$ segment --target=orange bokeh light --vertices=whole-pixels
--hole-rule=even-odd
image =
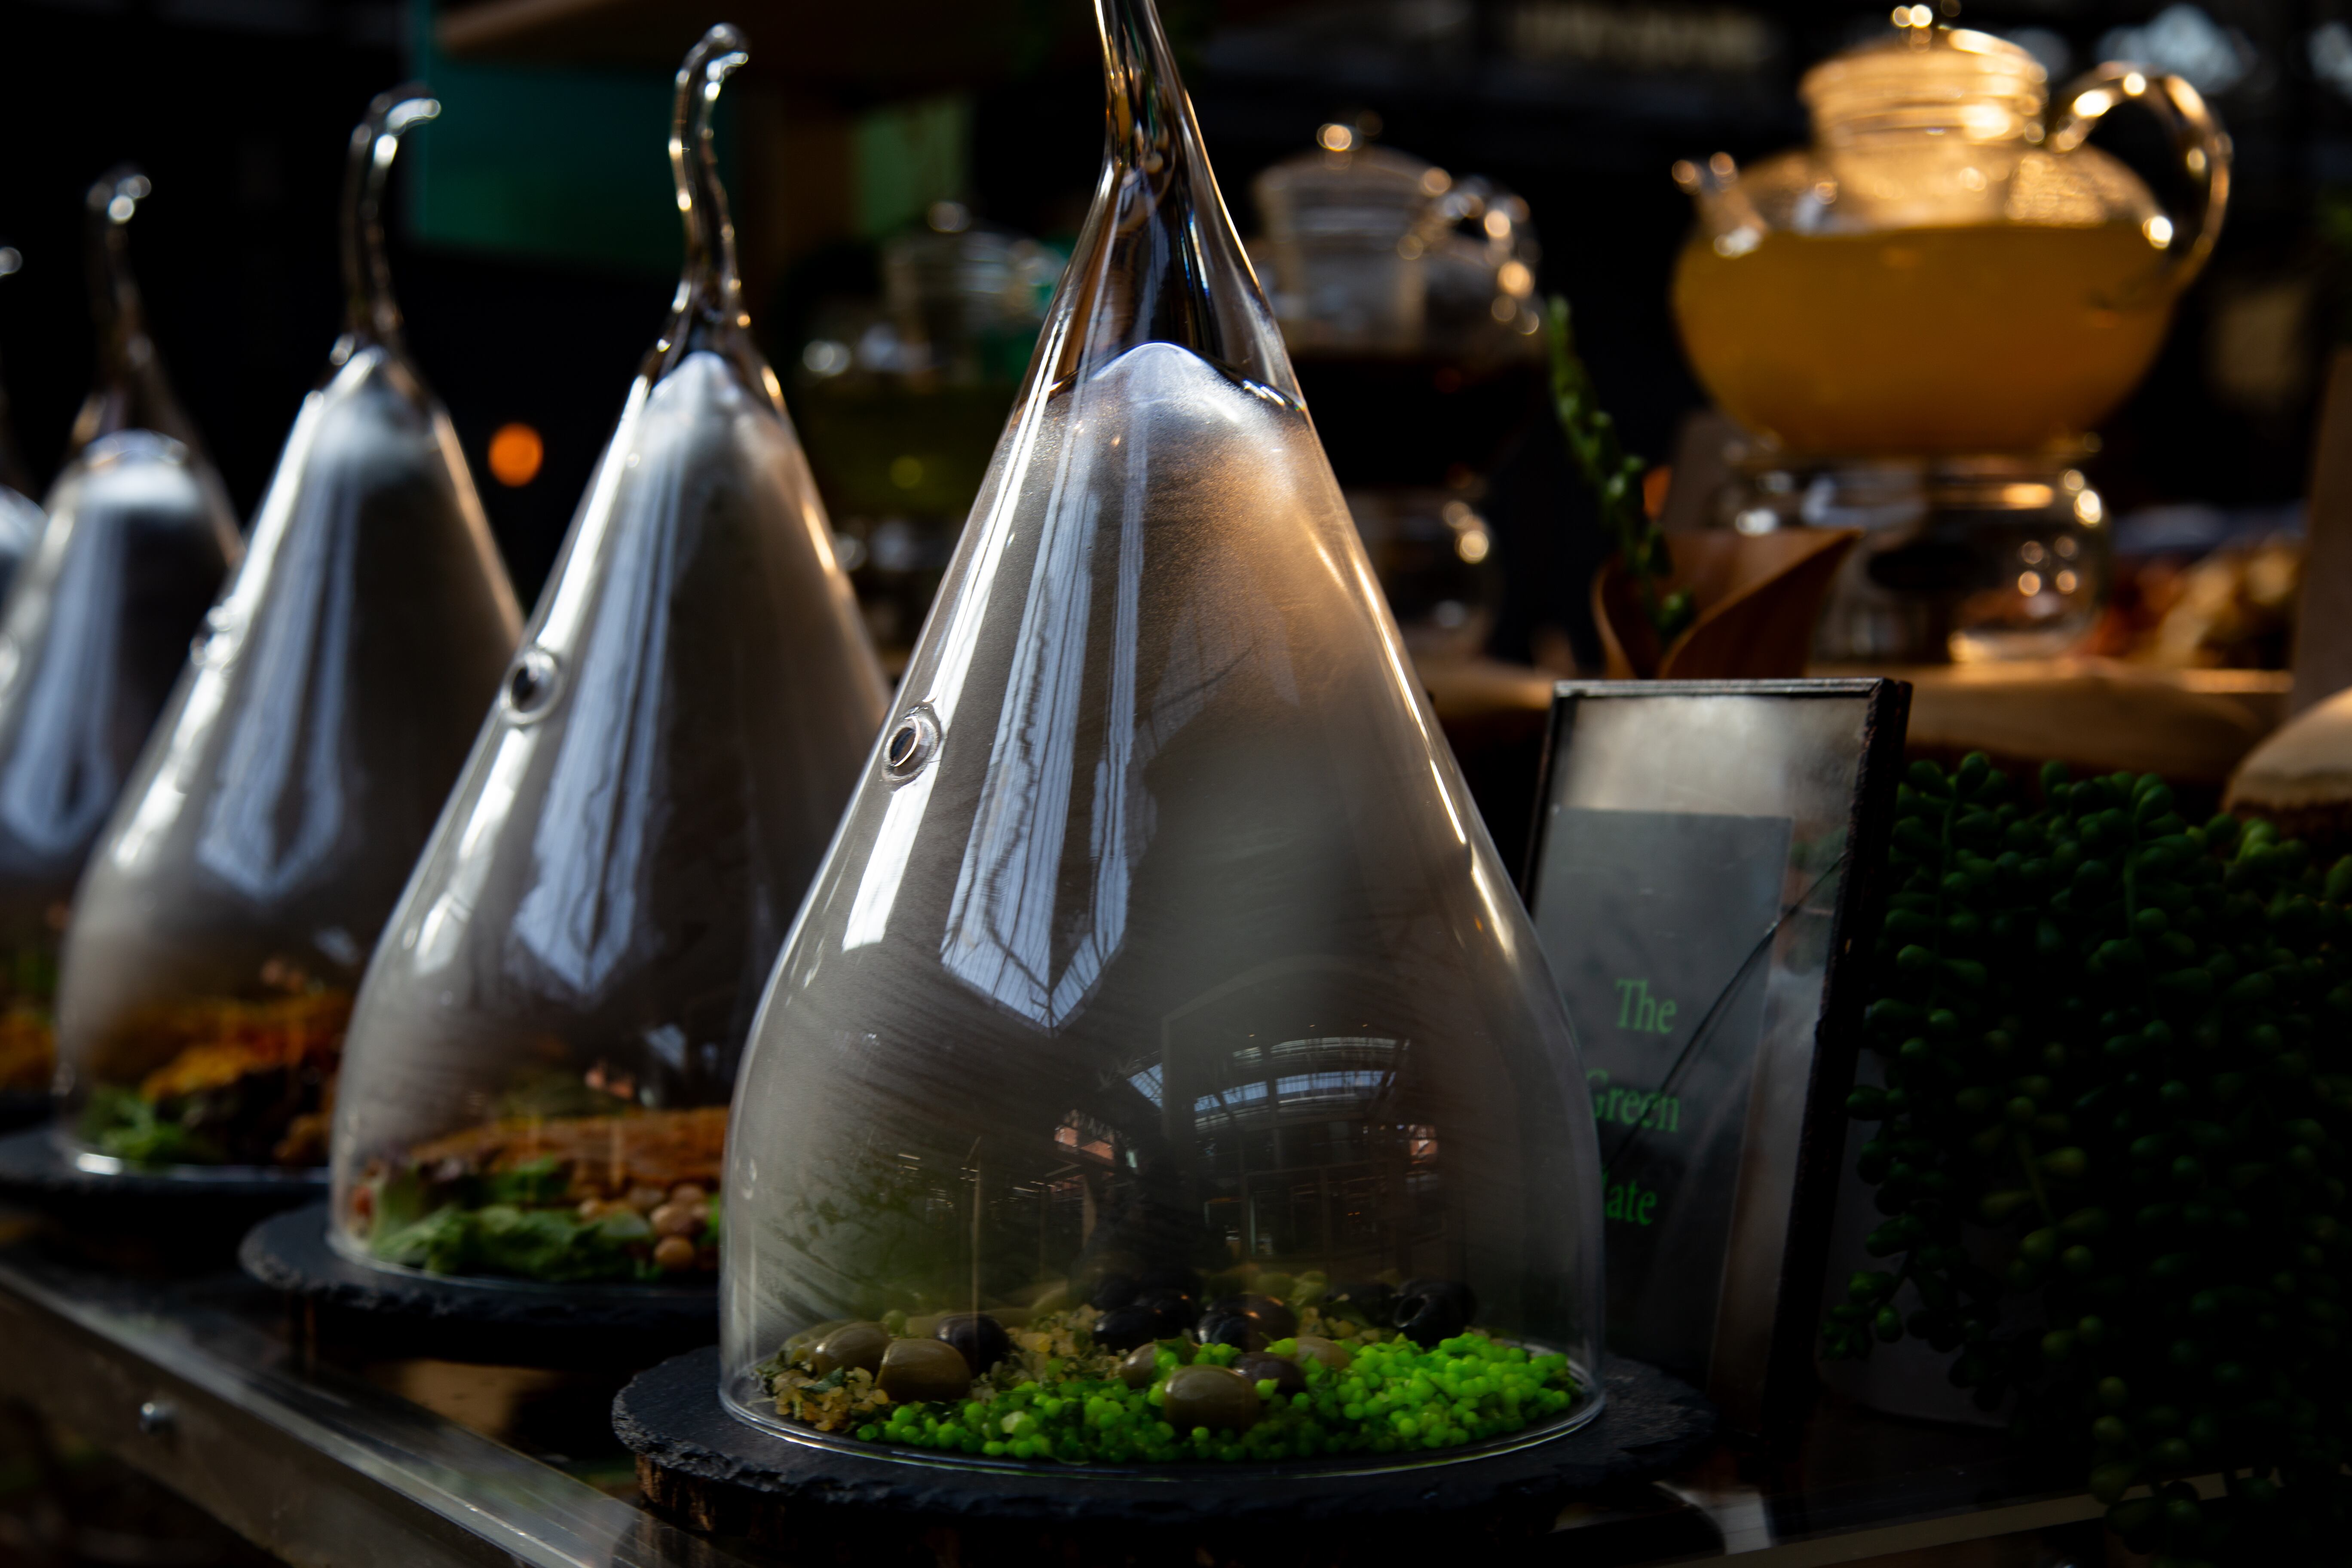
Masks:
[[[490,438],[488,456],[490,473],[500,483],[512,489],[530,484],[541,469],[544,455],[542,438],[533,427],[522,423],[509,423],[498,428]]]

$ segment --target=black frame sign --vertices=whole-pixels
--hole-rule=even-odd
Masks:
[[[1702,1385],[1736,1430],[1776,1434],[1801,1415],[1811,1388],[1819,1299],[1863,1001],[1856,977],[1902,759],[1910,688],[1884,679],[1754,681],[1561,682],[1557,686],[1523,891],[1574,1028],[1594,1108],[1603,1163],[1610,1349],[1658,1363]]]

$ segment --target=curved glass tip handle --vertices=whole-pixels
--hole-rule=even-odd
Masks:
[[[2229,196],[2232,144],[2197,89],[2181,77],[2150,73],[2129,64],[2107,62],[2074,82],[2060,94],[2061,109],[2050,129],[2046,144],[2062,154],[2077,149],[2108,112],[2128,102],[2151,111],[2164,126],[2196,191],[2193,232],[2184,235],[2173,217],[2160,216],[2147,219],[2142,229],[2152,245],[2166,254],[2154,278],[2168,295],[2176,295],[2195,279],[2210,255],[2222,225]]]
[[[129,261],[126,230],[141,202],[152,193],[152,183],[136,166],[122,163],[101,176],[86,192],[86,228],[88,276],[93,321],[99,330],[100,351],[116,374],[133,368],[143,361],[144,328],[139,292]]]
[[[1031,374],[1048,388],[1066,384],[1139,343],[1156,341],[1182,345],[1297,405],[1297,384],[1278,330],[1223,204],[1161,25],[1150,0],[1094,0],[1106,91],[1106,160],[1097,193],[1041,339]]]
[[[723,23],[711,27],[690,50],[677,73],[668,153],[685,234],[685,263],[673,309],[683,318],[667,336],[674,353],[687,347],[697,324],[723,330],[749,326],[740,303],[734,237],[726,193],[720,181],[713,138],[713,116],[726,78],[749,60],[747,44],[738,28]]]
[[[424,84],[409,83],[378,94],[352,134],[342,205],[342,257],[346,294],[347,331],[358,342],[395,342],[403,320],[392,289],[381,215],[382,195],[403,134],[413,126],[438,116],[441,106]]]

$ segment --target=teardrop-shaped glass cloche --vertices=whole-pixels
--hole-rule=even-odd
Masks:
[[[0,1012],[0,1110],[16,1104],[37,1106],[54,1075],[54,1054],[47,1000],[29,1005],[19,1003],[11,992],[5,1010]],[[0,387],[0,595],[4,593],[41,531],[45,518],[38,505],[27,497],[30,484],[7,413],[5,387]],[[12,246],[0,246],[0,278],[15,274],[22,265],[21,254]],[[7,984],[9,977],[0,974],[0,984]]]
[[[38,505],[29,498],[31,483],[9,416],[5,385],[0,385],[0,595],[4,595],[24,557],[28,554],[41,530],[44,516]],[[12,276],[22,269],[22,255],[15,247],[0,243],[0,279]],[[8,1068],[0,1063],[0,1090],[8,1087]]]
[[[1096,0],[1108,81],[1108,161],[1029,374],[888,722],[770,985],[736,1098],[726,1183],[721,1394],[739,1416],[794,1439],[958,1463],[1420,1462],[1542,1438],[1599,1408],[1601,1178],[1584,1082],[1553,981],[1404,655],[1217,190],[1149,0]],[[1421,1379],[1486,1387],[1405,1436],[1364,1401]]]
[[[320,385],[305,399],[258,511],[246,556],[216,605],[83,879],[64,954],[58,1010],[65,1119],[86,1166],[318,1167],[325,1163],[337,1058],[362,966],[423,847],[513,652],[521,618],[448,419],[405,353],[383,251],[379,199],[403,132],[438,112],[422,87],[382,94],[353,132],[343,205],[347,319]]]
[[[205,612],[242,548],[226,496],[165,380],[128,263],[128,226],[152,187],[136,170],[118,167],[90,187],[87,199],[89,274],[98,341],[98,380],[77,416],[66,466],[46,497],[46,521],[0,612],[0,1057],[49,1058],[58,952],[77,881],[181,669]]]
[[[346,1048],[334,1134],[334,1240],[346,1255],[388,1268],[556,1283],[708,1281],[716,1262],[713,1208],[729,1093],[765,977],[879,727],[887,694],[773,374],[751,342],[709,132],[721,81],[746,58],[740,38],[721,26],[700,41],[679,73],[671,153],[687,237],[686,268],[671,318],[632,388],[499,698],[364,980]]]

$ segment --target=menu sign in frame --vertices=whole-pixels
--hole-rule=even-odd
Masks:
[[[1901,764],[1910,688],[1884,679],[1559,683],[1522,889],[1570,1014],[1599,1126],[1604,1180],[1611,1349],[1664,1365],[1704,1386],[1734,1429],[1769,1436],[1799,1419],[1811,1392],[1822,1274],[1844,1141],[1843,1099],[1853,1084],[1869,921]]]

